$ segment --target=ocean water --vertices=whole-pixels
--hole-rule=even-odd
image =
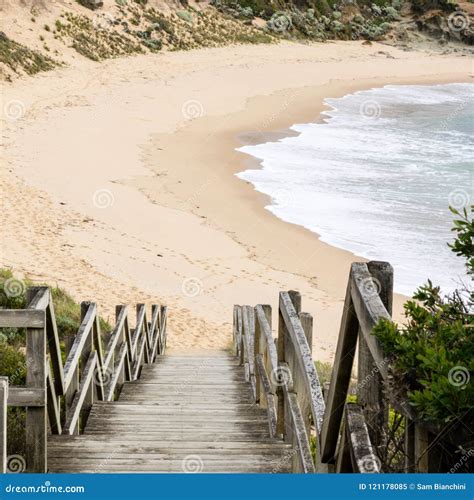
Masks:
[[[236,175],[254,184],[255,189],[271,197],[271,204],[266,208],[283,220],[300,225],[320,235],[321,240],[365,258],[390,261],[395,270],[395,291],[409,295],[429,278],[448,292],[467,279],[462,260],[451,252],[446,243],[453,242],[451,205],[459,209],[474,202],[474,84],[449,84],[432,86],[388,86],[360,92],[337,99],[326,99],[329,108],[322,123],[299,124],[291,127],[298,135],[267,143],[239,148],[243,152],[261,160],[261,168],[250,169]]]

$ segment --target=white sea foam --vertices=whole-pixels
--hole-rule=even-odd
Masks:
[[[261,160],[261,168],[246,170],[237,176],[253,183],[257,190],[270,196],[272,200],[267,208],[283,220],[303,226],[320,235],[321,240],[366,258],[390,261],[395,269],[395,290],[408,295],[429,278],[448,292],[466,277],[463,261],[449,250],[447,242],[453,240],[452,225],[453,216],[448,209],[449,204],[459,208],[474,203],[474,84],[449,84],[433,86],[389,86],[356,93],[337,99],[325,100],[331,109],[324,113],[327,118],[324,123],[295,125],[291,128],[300,135],[258,145],[238,149]]]

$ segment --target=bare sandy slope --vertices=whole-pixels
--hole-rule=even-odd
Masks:
[[[95,299],[109,317],[115,304],[157,301],[170,305],[170,344],[175,349],[203,349],[227,347],[230,339],[233,303],[277,303],[278,290],[297,289],[303,293],[303,308],[315,315],[314,357],[331,361],[334,352],[349,266],[354,256],[321,243],[314,234],[276,219],[263,206],[269,202],[232,174],[245,168],[248,157],[233,150],[244,141],[258,140],[262,133],[282,130],[296,122],[317,120],[325,97],[340,96],[355,90],[394,83],[468,81],[470,67],[465,57],[436,56],[425,53],[405,52],[381,44],[341,43],[306,45],[245,46],[127,58],[98,64],[87,62],[29,79],[19,80],[3,88],[2,123],[3,159],[0,180],[2,190],[1,261],[36,280],[55,282],[69,289],[78,300]]]

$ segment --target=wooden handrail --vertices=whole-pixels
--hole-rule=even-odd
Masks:
[[[7,381],[0,377],[0,450],[3,470],[5,470],[5,454],[6,412],[7,406],[26,407],[27,420],[26,449],[26,472],[47,472],[47,419],[52,434],[75,434],[83,430],[91,407],[95,400],[111,401],[118,396],[122,381],[131,381],[139,377],[143,363],[153,363],[157,356],[165,353],[166,345],[167,307],[153,305],[151,323],[147,322],[145,304],[137,305],[137,323],[132,337],[129,326],[126,306],[116,306],[116,323],[112,331],[104,355],[97,306],[93,303],[85,302],[81,304],[81,324],[74,338],[63,366],[58,332],[50,290],[46,287],[32,287],[27,292],[27,308],[22,310],[10,310],[0,309],[0,327],[26,328],[26,364],[27,368],[26,387],[8,386]]]
[[[282,437],[294,446],[295,453],[292,459],[293,469],[297,472],[315,472],[315,466],[311,457],[310,434],[312,421],[316,426],[316,442],[324,412],[324,402],[318,376],[311,358],[311,350],[306,339],[310,332],[305,332],[299,315],[288,292],[281,292],[279,314],[281,319],[277,347],[271,331],[271,307],[267,305],[258,305],[253,308],[246,306],[234,306],[234,343],[235,351],[245,369],[246,378],[250,383],[255,376],[255,382],[252,387],[255,400],[261,407],[266,409],[269,423],[269,433],[271,437]],[[318,458],[316,465],[318,470],[322,467]],[[311,325],[312,321],[306,321],[306,325]]]
[[[318,433],[320,432],[325,409],[325,405],[321,387],[312,357],[310,348],[307,341],[301,322],[295,310],[289,295],[287,292],[280,292],[280,311],[282,315],[293,346],[297,353],[296,359],[304,386],[304,390],[308,393],[308,397],[313,418]]]
[[[0,376],[0,456],[1,464],[0,473],[6,473],[7,465],[7,404],[8,398],[9,382],[8,377]]]
[[[255,401],[267,411],[270,437],[281,437],[292,444],[296,452],[293,461],[293,471],[331,471],[380,472],[380,462],[376,452],[386,446],[385,439],[389,404],[406,419],[407,447],[408,453],[406,470],[414,470],[414,464],[427,461],[420,459],[422,446],[409,445],[415,434],[412,422],[414,415],[409,405],[382,390],[388,378],[388,361],[378,341],[372,334],[373,327],[382,319],[390,320],[393,291],[393,268],[386,262],[352,263],[348,281],[331,381],[325,399],[312,357],[312,316],[301,311],[301,295],[293,291],[280,293],[278,313],[278,336],[275,343],[271,326],[271,307],[267,305],[255,305],[253,327],[249,318],[249,306],[234,306],[234,348],[241,364],[245,366],[247,380],[251,380],[249,355],[253,355],[255,382]],[[347,403],[355,355],[359,351],[357,395],[358,405]],[[315,439],[316,454],[313,461],[308,461],[309,439]],[[254,334],[253,353],[248,345]],[[427,436],[418,430],[419,442]]]

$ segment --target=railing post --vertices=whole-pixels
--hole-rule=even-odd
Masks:
[[[8,389],[8,377],[2,376],[0,379],[0,443],[1,465],[0,473],[6,473],[7,459],[7,411]]]
[[[375,363],[363,335],[360,332],[359,337],[358,379],[357,392],[358,402],[362,407],[371,442],[377,455],[383,460],[383,452],[385,448],[388,423],[388,407],[384,393],[384,383],[380,371],[381,367]],[[391,265],[385,262],[371,261],[367,265],[369,271],[373,278],[373,282],[366,285],[378,294],[387,311],[391,316],[392,310],[393,288],[393,269]]]
[[[43,473],[47,472],[47,412],[46,405],[38,407],[28,407],[26,411],[26,472]],[[41,328],[27,328],[26,333],[26,361],[27,365],[26,376],[26,386],[29,388],[38,388],[44,390],[44,397],[46,402],[46,378],[47,374],[46,367],[46,327]],[[34,290],[27,290],[27,302],[29,303],[33,298]]]
[[[312,354],[313,331],[313,318],[311,314],[304,312],[300,312],[299,314],[299,318],[307,340],[309,348]]]
[[[81,357],[82,373],[94,348],[94,337],[97,333],[97,318],[95,318],[93,322],[92,327],[85,341]],[[96,382],[101,380],[102,375],[100,366],[96,366],[95,373],[93,379],[94,379],[89,386],[82,407],[82,412],[87,412],[91,409],[94,399],[94,391]],[[81,322],[83,321],[91,304],[90,302],[81,302]]]
[[[266,344],[266,339],[263,334],[256,312],[256,308],[254,308],[254,349],[254,367],[256,391],[256,402],[258,402],[261,408],[267,408],[267,404],[266,397],[262,397],[264,389],[260,374],[257,365],[257,356],[261,353],[265,367],[266,365],[268,354]],[[260,306],[264,313],[271,331],[271,305],[260,305]]]
[[[254,356],[255,392],[255,402],[259,404],[260,407],[263,407],[265,398],[260,395],[263,390],[261,384],[261,380],[260,373],[257,366],[257,356],[262,353],[260,348],[261,340],[261,332],[260,323],[254,311],[253,319],[254,321]]]
[[[291,290],[287,292],[293,304],[293,306],[295,310],[298,315],[301,313],[301,294],[297,291]]]
[[[289,333],[284,320],[280,306],[279,305],[278,322],[278,336],[277,343],[278,363],[280,368],[281,364],[286,362],[286,343],[289,342]],[[277,391],[278,400],[277,415],[277,434],[283,436],[285,440],[291,439],[288,435],[289,429],[286,424],[287,414],[286,416],[285,400],[283,390],[281,386],[278,386]],[[301,295],[298,291],[287,291],[297,315],[301,312]]]
[[[405,460],[404,473],[411,473],[415,472],[415,422],[405,417]]]
[[[299,312],[299,318],[311,353],[312,355],[312,346],[313,324],[313,318],[311,314],[304,312]],[[310,401],[306,400],[301,400],[300,402],[303,418],[305,423],[306,429],[308,436],[312,435],[311,434]],[[298,385],[298,381],[294,381],[296,386]]]
[[[278,366],[285,362],[285,348],[286,338],[288,334],[287,328],[282,313],[280,305],[278,311],[278,331],[277,344]],[[279,385],[277,388],[277,435],[283,436],[286,440],[285,410],[285,406],[284,395],[282,387]]]

